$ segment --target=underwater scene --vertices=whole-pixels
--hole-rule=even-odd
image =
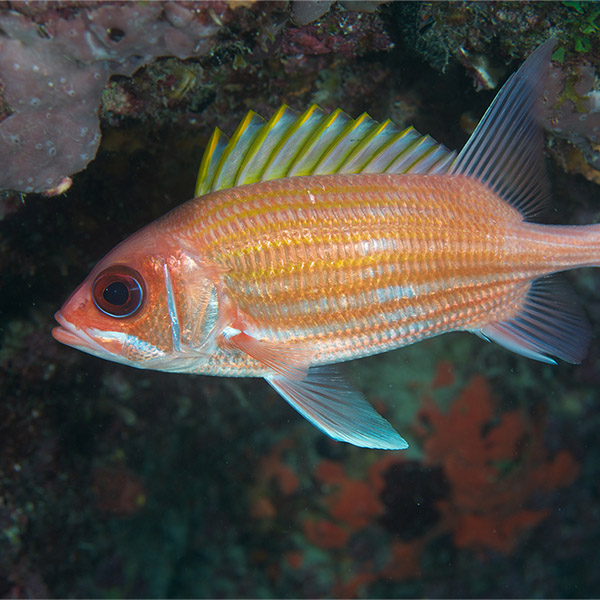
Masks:
[[[600,593],[596,556],[600,534],[600,270],[600,251],[600,146],[600,6],[593,2],[443,2],[190,0],[158,2],[0,1],[0,598],[596,598]],[[399,180],[410,193],[398,200],[389,186]],[[393,235],[401,222],[406,248]]]

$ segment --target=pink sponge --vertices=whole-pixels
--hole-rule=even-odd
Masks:
[[[28,15],[10,11],[0,11],[0,80],[4,103],[8,106],[8,115],[0,123],[0,189],[9,189],[21,192],[53,192],[60,189],[66,177],[83,169],[94,157],[100,142],[98,111],[102,91],[111,74],[131,75],[137,68],[150,62],[156,57],[173,55],[182,58],[204,54],[210,49],[218,26],[201,18],[199,13],[174,2],[132,3],[81,6],[66,17],[48,8],[45,14]],[[38,23],[43,20],[43,29]]]

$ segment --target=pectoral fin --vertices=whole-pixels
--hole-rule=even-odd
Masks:
[[[311,367],[303,380],[295,379],[276,374],[265,379],[301,414],[317,427],[335,440],[343,441],[361,447],[398,450],[407,448],[408,444],[393,428],[390,423],[378,414],[359,391],[355,389],[337,369],[330,367]]]
[[[383,417],[378,414],[359,391],[355,389],[337,369],[331,366],[323,367],[309,367],[314,352],[311,348],[261,340],[231,326],[222,331],[225,343],[249,355],[274,372],[265,378],[295,409],[317,427],[335,440],[343,441],[362,447],[385,449],[406,449],[408,444]]]
[[[254,337],[246,332],[237,330],[230,327],[225,330],[223,334],[226,341],[229,345],[247,354],[281,376],[294,380],[300,380],[304,379],[309,368],[313,350],[303,346],[294,346],[289,344],[269,342]]]

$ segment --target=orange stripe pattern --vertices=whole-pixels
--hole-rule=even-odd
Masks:
[[[513,317],[518,311],[533,279],[551,272],[600,262],[596,228],[586,236],[582,227],[547,226],[524,222],[519,212],[476,180],[463,176],[362,174],[297,177],[270,181],[219,191],[189,202],[160,219],[157,225],[162,231],[177,238],[177,243],[220,273],[219,287],[236,309],[258,327],[253,334],[264,340],[314,347],[313,365],[337,362],[383,352],[452,330],[478,330],[487,324]],[[239,361],[239,368],[247,375],[253,361]]]

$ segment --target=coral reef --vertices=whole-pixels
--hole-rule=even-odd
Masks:
[[[418,27],[402,27],[412,40],[419,54],[440,69],[445,69],[453,59],[464,65],[479,90],[496,89],[508,71],[506,61],[512,58],[524,58],[538,45],[551,35],[557,39],[557,47],[553,57],[556,62],[548,77],[548,87],[546,91],[545,124],[554,141],[550,146],[553,154],[566,170],[581,174],[595,182],[600,181],[600,153],[598,149],[600,130],[600,110],[598,106],[600,57],[597,44],[593,44],[600,30],[600,14],[593,2],[551,2],[547,3],[483,2],[454,1],[447,3],[424,2],[416,8],[410,2],[398,13],[409,22],[418,23]]]
[[[250,2],[158,2],[74,3],[17,3],[0,11],[0,158],[5,166],[0,179],[0,189],[58,195],[70,187],[72,175],[86,167],[96,154],[100,141],[98,110],[102,121],[115,125],[117,116],[137,120],[177,118],[178,126],[193,130],[198,127],[198,116],[210,105],[224,104],[217,96],[225,92],[237,94],[243,74],[259,77],[249,84],[277,85],[277,81],[266,82],[255,59],[268,52],[283,60],[287,73],[303,68],[306,86],[317,92],[311,101],[350,99],[353,95],[362,102],[389,73],[366,70],[364,77],[349,78],[347,84],[361,89],[338,89],[340,58],[350,59],[370,53],[392,49],[394,45],[377,9],[379,2],[311,2],[291,5],[296,22],[283,29],[285,2],[256,7]],[[495,89],[506,72],[505,58],[524,57],[547,35],[550,24],[567,42],[559,47],[556,56],[561,60],[549,96],[557,99],[548,118],[549,128],[560,140],[552,150],[566,169],[598,179],[596,76],[597,59],[589,40],[597,29],[598,16],[585,3],[540,7],[503,2],[478,3],[452,2],[445,5],[408,3],[388,9],[398,20],[408,43],[414,38],[414,50],[439,68],[446,67],[453,57],[470,71],[479,89]],[[139,86],[124,78],[108,80],[112,75],[130,76],[137,71]],[[287,87],[288,103],[294,87],[280,82],[278,93]],[[229,65],[219,74],[214,72],[215,63]],[[206,57],[205,62],[182,61],[191,57]],[[170,62],[153,63],[157,57],[170,57]],[[336,60],[309,60],[331,54]],[[312,72],[312,84],[305,78]],[[303,106],[310,100],[303,94]],[[146,72],[140,67],[153,64]],[[224,99],[231,109],[231,98]]]
[[[381,21],[370,19],[363,13],[351,12],[344,16],[339,26],[333,32],[326,19],[314,25],[306,25],[300,28],[289,28],[284,36],[282,49],[287,55],[299,54],[316,55],[334,53],[350,58],[362,55],[367,51],[377,51],[388,50],[393,47],[387,33],[383,28]]]
[[[249,18],[246,2],[126,2],[87,4],[63,2],[56,6],[47,3],[14,5],[11,10],[0,9],[0,159],[5,166],[0,177],[0,189],[61,195],[71,184],[71,176],[84,168],[95,157],[100,141],[99,107],[103,98],[102,114],[113,120],[115,115],[147,119],[157,105],[151,93],[135,100],[129,85],[114,88],[114,81],[108,88],[108,95],[103,93],[112,74],[129,76],[158,57],[174,57],[182,59],[210,54],[210,60],[222,60],[227,52],[235,54],[234,71],[247,64],[242,56],[249,50],[237,41],[223,42],[229,22],[241,38],[260,24],[260,12]],[[336,23],[339,34],[325,22],[315,27],[287,29],[280,44],[284,53],[290,55],[339,52],[350,57],[391,47],[389,39],[375,16],[352,12]],[[197,68],[182,66],[181,60],[151,77],[153,85],[163,89],[163,106],[172,110],[173,101],[183,100],[193,87],[214,87],[212,78],[198,86],[203,79]],[[195,113],[207,100],[187,97],[185,107]],[[265,27],[260,42],[265,52],[267,40],[275,35]],[[278,10],[278,3],[273,3],[266,13]]]
[[[292,16],[295,23],[299,25],[306,25],[315,21],[324,15],[329,11],[335,0],[297,0],[292,2]],[[339,0],[339,4],[349,11],[359,11],[374,12],[379,4],[385,3],[390,0]]]
[[[350,474],[343,462],[327,458],[310,465],[291,463],[299,448],[289,438],[276,444],[260,462],[256,482],[251,491],[252,505],[250,513],[270,535],[282,527],[300,523],[302,536],[294,535],[293,546],[282,557],[273,552],[264,557],[278,582],[293,570],[313,584],[302,589],[305,596],[361,597],[393,582],[404,582],[429,576],[430,552],[441,540],[453,540],[447,552],[471,551],[483,561],[496,555],[512,556],[542,521],[556,519],[551,500],[553,491],[573,484],[580,474],[580,466],[571,453],[563,449],[550,456],[545,441],[545,419],[533,418],[520,410],[500,411],[487,379],[475,374],[450,402],[448,411],[442,410],[430,395],[454,386],[453,378],[447,375],[456,369],[446,359],[439,363],[414,425],[422,444],[422,459],[408,460],[394,452],[383,456],[372,453],[353,463],[354,472]],[[322,562],[330,562],[336,577],[315,582],[311,578],[316,550]],[[301,495],[310,492],[313,500],[300,502]]]
[[[495,417],[495,400],[485,379],[480,376],[473,378],[461,392],[446,415],[430,402],[419,414],[423,425],[425,465],[441,466],[451,489],[449,497],[438,503],[437,508],[453,532],[455,545],[459,548],[491,549],[508,554],[513,551],[522,533],[548,516],[549,512],[546,508],[531,509],[526,507],[536,496],[570,484],[579,476],[579,466],[570,453],[563,451],[548,460],[543,434],[538,425],[528,422],[525,416],[517,411],[506,412],[499,418]]]
[[[554,134],[554,142],[551,146],[552,153],[566,170],[576,173],[580,173],[595,183],[600,183],[600,88],[597,65],[579,64],[571,67],[552,68],[549,73],[547,89],[547,100],[545,110],[545,118],[546,128]]]

